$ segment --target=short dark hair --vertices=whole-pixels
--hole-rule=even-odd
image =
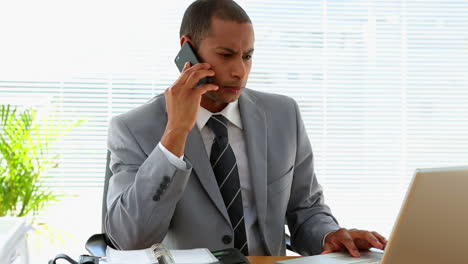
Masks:
[[[183,17],[180,29],[180,38],[184,35],[188,36],[195,44],[197,50],[201,41],[210,30],[211,28],[211,21],[213,17],[228,21],[232,21],[240,23],[251,23],[251,20],[247,14],[237,3],[232,0],[196,0],[186,10]]]

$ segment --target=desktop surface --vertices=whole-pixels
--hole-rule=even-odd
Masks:
[[[298,256],[248,256],[247,258],[251,263],[252,264],[275,264],[277,261],[298,258]]]

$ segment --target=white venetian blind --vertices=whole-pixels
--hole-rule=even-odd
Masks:
[[[253,21],[256,37],[254,64],[248,84],[252,89],[289,95],[298,101],[314,152],[317,175],[325,190],[326,200],[343,226],[378,230],[385,235],[389,234],[414,168],[459,165],[468,164],[468,15],[468,1],[352,1],[239,0]],[[80,1],[75,3],[48,0],[31,3],[0,3],[0,102],[43,104],[54,100],[65,118],[82,119],[88,121],[74,130],[60,147],[63,152],[60,167],[48,173],[50,185],[79,198],[63,201],[99,211],[105,161],[107,126],[111,117],[140,105],[169,86],[179,76],[173,60],[179,48],[178,32],[183,12],[191,1]],[[100,229],[100,214],[91,221],[90,233]]]

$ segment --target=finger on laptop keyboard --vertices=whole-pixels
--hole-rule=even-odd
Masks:
[[[370,232],[366,232],[365,237],[368,242],[373,247],[379,249],[383,249],[383,244],[379,242],[378,238],[373,234]]]
[[[381,235],[377,232],[373,231],[374,232],[371,232],[379,241],[384,247],[385,249],[385,245],[386,246],[388,242],[386,238]]]
[[[349,252],[353,257],[360,257],[360,255],[359,251],[356,246],[351,236],[348,232],[344,232],[343,235],[342,239],[340,241],[343,245]]]

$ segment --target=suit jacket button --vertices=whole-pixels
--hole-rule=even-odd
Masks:
[[[169,183],[167,182],[163,182],[160,184],[160,188],[162,189],[166,189],[169,185]]]
[[[167,183],[168,184],[171,180],[172,179],[168,176],[164,176],[162,180],[163,183]]]
[[[230,244],[232,241],[232,237],[228,235],[224,235],[222,238],[223,243],[226,244]]]
[[[161,195],[159,194],[157,194],[153,196],[153,201],[159,201],[161,197]]]

